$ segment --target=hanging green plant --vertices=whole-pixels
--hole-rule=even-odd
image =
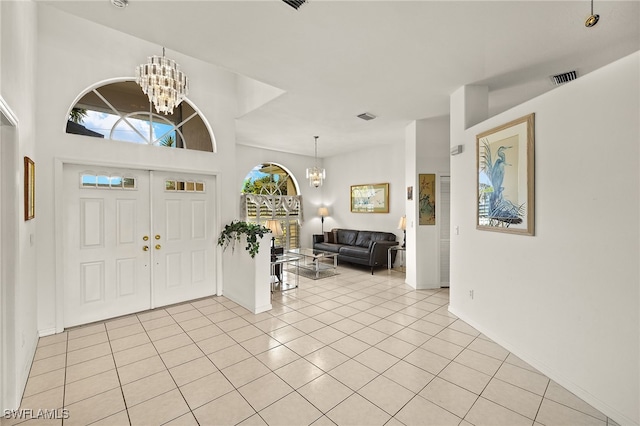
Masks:
[[[241,221],[233,221],[229,224],[227,224],[221,232],[218,239],[218,245],[222,247],[224,251],[231,244],[233,252],[236,242],[241,240],[241,236],[245,234],[247,243],[245,248],[253,259],[259,251],[260,243],[258,237],[262,238],[267,233],[272,232],[267,228],[258,224]]]

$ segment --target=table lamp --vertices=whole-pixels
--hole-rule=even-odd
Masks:
[[[406,244],[406,216],[402,216],[398,224],[398,229],[402,229],[403,231],[404,236],[403,241],[402,248],[405,248]]]

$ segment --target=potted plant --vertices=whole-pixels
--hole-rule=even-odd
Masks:
[[[223,247],[223,252],[231,244],[233,252],[236,242],[240,241],[243,234],[246,238],[246,248],[252,259],[259,252],[260,244],[259,238],[263,238],[266,233],[272,232],[269,229],[259,224],[251,223],[243,221],[233,221],[229,224],[227,224],[221,232],[218,239],[218,245]]]

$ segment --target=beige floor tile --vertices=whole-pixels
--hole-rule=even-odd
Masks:
[[[361,353],[355,357],[353,359],[375,371],[380,374],[399,361],[400,359],[377,348],[373,347]]]
[[[321,417],[322,413],[309,402],[296,392],[293,392],[264,409],[259,413],[268,425],[310,425]]]
[[[113,389],[119,388],[120,384],[116,370],[114,369],[101,373],[67,384],[65,388],[65,393],[64,400],[66,405],[72,404],[79,401],[107,391]]]
[[[118,368],[118,372],[121,384],[125,385],[160,372],[167,369],[161,359],[158,355],[154,355],[154,356],[131,363]]]
[[[303,357],[325,346],[324,343],[321,342],[308,335],[305,335],[284,344],[299,355]]]
[[[112,415],[111,415],[96,422],[91,424],[91,426],[104,426],[125,425],[130,425],[130,421],[128,411],[124,410]]]
[[[181,328],[187,332],[193,330],[212,325],[212,321],[208,318],[204,316],[200,316],[195,318],[184,321],[179,322]]]
[[[124,326],[112,329],[109,329],[108,334],[109,340],[114,340],[119,339],[133,335],[145,332],[145,329],[139,321],[134,322],[134,323]]]
[[[29,375],[31,377],[46,373],[62,368],[66,367],[66,353],[58,355],[33,361]]]
[[[118,339],[110,341],[111,348],[114,353],[124,350],[133,348],[151,342],[146,332],[143,332],[132,335]]]
[[[260,336],[264,334],[261,330],[253,325],[249,324],[249,325],[236,329],[227,332],[227,334],[237,342],[241,343],[252,338]]]
[[[435,375],[439,374],[451,361],[446,358],[421,348],[418,348],[404,358],[404,361],[408,362]]]
[[[317,330],[316,330],[309,334],[312,337],[320,341],[326,345],[328,345],[337,341],[346,336],[346,334],[330,326],[326,326]]]
[[[253,324],[264,332],[267,333],[279,328],[287,326],[289,324],[275,317],[270,317],[266,319]]]
[[[176,389],[157,396],[138,405],[128,409],[131,422],[131,426],[142,425],[159,425],[173,420],[189,412],[189,409],[187,405],[179,391]]]
[[[239,388],[238,391],[249,403],[256,411],[260,411],[280,399],[294,391],[289,385],[274,373],[269,373]]]
[[[120,351],[113,354],[117,367],[121,367],[128,364],[158,355],[156,349],[151,343],[147,343],[133,348]]]
[[[276,370],[275,373],[293,388],[296,389],[302,386],[323,374],[324,372],[313,364],[305,359],[299,359]]]
[[[465,418],[465,420],[476,426],[531,426],[533,421],[513,411],[480,397],[473,406]],[[564,426],[571,424],[572,423],[568,423]],[[576,426],[574,423],[572,426]]]
[[[335,349],[327,346],[320,349],[306,356],[305,359],[312,363],[319,368],[326,372],[349,360],[349,357],[348,357]]]
[[[432,374],[405,361],[400,361],[383,373],[383,375],[415,393],[417,393],[427,385],[435,377]]]
[[[242,318],[237,316],[233,316],[235,317],[219,322],[215,322],[217,326],[225,332],[229,332],[244,327],[251,325],[249,322]]]
[[[273,330],[268,333],[271,337],[283,344],[287,343],[300,337],[305,336],[305,333],[290,325]]]
[[[145,322],[164,317],[169,316],[169,313],[164,309],[154,309],[156,310],[147,311],[136,315],[141,322]]]
[[[308,334],[313,332],[324,327],[325,327],[325,323],[322,322],[314,318],[307,318],[295,323],[294,327]]]
[[[356,391],[365,385],[378,375],[375,371],[353,360],[349,360],[329,372],[333,377],[353,390]]]
[[[40,409],[54,409],[63,407],[64,386],[60,386],[55,388],[35,394],[23,398],[19,408],[24,409],[31,409],[35,410]]]
[[[427,334],[431,336],[435,336],[445,328],[445,326],[433,323],[425,320],[426,316],[424,318],[415,322],[408,326],[408,328]]]
[[[267,423],[261,418],[259,414],[258,415],[257,413],[252,416],[239,423],[238,422],[238,426],[267,426]]]
[[[502,362],[494,358],[472,350],[463,350],[455,359],[456,362],[484,373],[493,376],[501,366]]]
[[[398,358],[403,358],[415,350],[416,346],[398,338],[393,336],[386,337],[387,338],[375,345],[375,347],[381,350]]]
[[[351,307],[338,304],[338,306],[334,308],[333,307],[331,312],[333,312],[343,317],[350,317],[360,312],[360,310]],[[367,312],[374,314],[373,310],[377,308],[373,308]],[[386,315],[393,313],[393,311],[388,310],[384,309],[389,313]],[[376,315],[379,317],[387,316],[385,315]],[[327,303],[336,303],[331,301],[330,301]],[[322,304],[328,302],[323,302]]]
[[[457,425],[461,422],[461,419],[450,412],[419,396],[416,396],[395,415],[395,418],[406,425],[436,425],[440,426]]]
[[[190,311],[194,311],[196,310],[190,303],[186,302],[185,303],[181,303],[176,305],[165,308],[168,313],[173,316],[174,315],[185,312]]]
[[[46,391],[59,387],[64,385],[65,373],[65,369],[60,369],[30,377],[27,381],[23,396],[27,397]]]
[[[87,361],[107,355],[111,354],[111,348],[109,343],[102,343],[73,351],[67,353],[67,366],[74,365],[78,363]]]
[[[371,347],[370,345],[355,338],[351,336],[347,336],[333,343],[329,346],[335,349],[349,357],[354,357]]]
[[[542,401],[542,396],[533,393],[494,378],[489,383],[482,393],[482,397],[511,410],[531,419],[534,420]]]
[[[305,385],[298,389],[299,393],[321,411],[326,413],[354,393],[352,390],[328,374],[323,374]]]
[[[281,345],[259,354],[255,356],[259,360],[265,365],[272,370],[275,370],[296,360],[301,357],[285,346]]]
[[[345,318],[332,324],[332,327],[346,334],[352,334],[360,329],[365,327],[365,325],[358,322],[354,321],[349,318]]]
[[[155,341],[164,339],[168,337],[178,335],[185,332],[178,324],[168,324],[170,325],[158,327],[151,330],[147,330],[147,334],[151,341]]]
[[[248,340],[243,341],[241,344],[247,351],[254,355],[264,352],[280,345],[281,343],[266,334],[262,334],[258,336]]]
[[[374,329],[370,327],[365,327],[351,334],[351,336],[368,344],[372,346],[377,344],[389,337],[389,335],[380,331]]]
[[[66,382],[67,384],[101,373],[114,369],[115,369],[115,365],[112,354],[104,356],[70,366],[66,370]]]
[[[550,382],[544,395],[545,398],[582,412],[596,418],[607,421],[607,417],[575,395],[562,387],[552,380]]]
[[[490,342],[479,337],[469,344],[467,348],[483,354],[497,359],[501,361],[505,360],[509,353],[507,350],[492,342]]]
[[[225,333],[223,333],[197,342],[197,346],[201,349],[204,354],[210,354],[219,350],[233,346],[238,343],[230,337]]]
[[[391,380],[383,376],[378,376],[358,391],[358,393],[390,415],[394,415],[409,401],[416,395],[411,391]]]
[[[198,308],[199,311],[206,316],[209,316],[219,312],[229,312],[232,314],[234,314],[222,305],[218,303],[210,305],[204,307]]]
[[[334,422],[339,425],[367,425],[371,426],[380,425],[384,425],[391,417],[390,415],[361,396],[357,394],[353,394],[334,408],[325,414]]]
[[[234,390],[234,388],[229,381],[225,378],[223,374],[219,372],[215,372],[209,375],[205,376],[180,387],[180,390],[191,409],[194,410]]]
[[[350,317],[351,320],[358,322],[366,326],[373,324],[375,322],[379,321],[380,319],[379,317],[369,313],[361,311],[351,316]]]
[[[506,382],[524,389],[539,395],[543,396],[549,383],[549,379],[547,377],[519,367],[514,366],[510,364],[504,363],[500,368],[495,375],[495,377]]]
[[[460,346],[465,347],[475,340],[475,336],[472,336],[453,329],[449,327],[443,330],[434,337],[438,338]]]
[[[105,418],[122,411],[126,409],[121,389],[114,389],[80,401],[76,403],[65,406],[69,414],[69,418],[64,421],[65,425],[86,425]]]
[[[131,315],[122,317],[111,320],[105,322],[106,329],[109,331],[122,327],[135,324],[139,324],[140,320],[138,319],[137,315]]]
[[[205,317],[201,312],[196,309],[192,309],[185,311],[171,315],[176,322],[180,323],[199,318],[205,318]]]
[[[456,320],[458,321],[453,322],[448,328],[467,334],[476,337],[480,334],[478,330],[461,320]]]
[[[566,425],[577,426],[606,426],[606,421],[589,415],[551,400],[544,398],[541,405],[535,420],[547,426],[562,426]]]
[[[104,343],[108,341],[107,332],[100,332],[89,335],[69,340],[67,346],[67,351],[72,351],[93,346],[97,344]]]
[[[213,362],[216,367],[221,370],[225,368],[249,358],[253,355],[245,349],[239,344],[234,344],[234,345],[220,350],[212,353],[208,355],[209,359]]]
[[[318,315],[315,315],[313,318],[321,322],[326,325],[330,325],[334,323],[343,319],[344,317],[334,310],[335,311],[326,311]]]
[[[172,420],[164,424],[163,426],[199,426],[197,421],[192,413],[190,412],[185,414]]]
[[[270,318],[273,318],[273,315],[269,312],[271,311],[267,311],[257,314],[255,314],[251,312],[246,313],[248,314],[241,315],[243,319],[244,319],[250,323],[255,325],[255,324],[263,321]]]
[[[448,359],[452,360],[458,356],[464,349],[464,347],[458,345],[445,340],[443,340],[436,336],[432,338],[423,344],[421,348],[437,354]]]
[[[409,328],[404,328],[406,329],[401,330],[393,335],[392,337],[398,338],[415,346],[419,346],[427,342],[432,336],[428,334]]]
[[[440,378],[436,377],[418,394],[422,397],[449,411],[462,419],[466,415],[478,398],[478,395]]]
[[[34,360],[43,360],[43,359],[67,353],[67,340],[59,342],[37,347],[34,357]]]
[[[202,357],[204,353],[198,346],[194,344],[190,344],[161,354],[160,355],[167,368],[171,368],[189,361]]]
[[[164,316],[157,318],[142,322],[144,329],[148,332],[161,328],[168,327],[166,326],[176,325],[176,321],[170,316]]]
[[[232,391],[219,398],[214,400],[195,410],[193,412],[200,425],[233,425],[239,423],[255,414],[255,411],[237,391]]]
[[[136,405],[176,388],[176,385],[168,371],[165,370],[122,386],[122,391],[125,397],[128,409]]]
[[[222,306],[221,308],[215,310],[215,312],[205,315],[214,323],[219,324],[227,320],[239,317],[235,313]]]
[[[172,368],[169,371],[177,385],[181,386],[218,371],[218,370],[210,360],[206,357],[203,357],[196,359]]]
[[[485,374],[478,371],[457,363],[455,361],[446,366],[438,376],[441,378],[453,383],[478,395],[479,396],[491,379],[491,376]]]
[[[106,331],[106,327],[105,327],[104,323],[100,323],[96,324],[93,324],[72,329],[68,330],[68,340],[74,339],[92,334]]]
[[[209,324],[209,325],[199,328],[187,331],[187,333],[195,343],[224,333],[221,329],[214,324]]]
[[[193,344],[193,340],[185,333],[177,334],[177,335],[154,341],[153,344],[156,348],[157,352],[161,354],[179,348]]]
[[[37,347],[39,348],[45,346],[52,345],[50,344],[66,343],[68,338],[68,332],[64,332],[60,333],[47,336],[39,337]]]
[[[237,388],[238,388],[270,372],[268,368],[254,357],[250,358],[235,364],[222,370],[222,372],[227,379]]]

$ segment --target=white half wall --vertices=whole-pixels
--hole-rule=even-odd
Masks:
[[[452,235],[451,280],[451,311],[623,426],[640,424],[639,283],[639,227],[640,52],[629,56],[465,130],[462,125],[452,128],[452,145],[463,144],[465,152],[452,158],[452,226],[460,226],[460,235]],[[476,169],[475,134],[535,112],[535,151],[536,236],[530,237],[476,230]],[[464,106],[452,99],[452,122],[463,123]],[[474,290],[474,299],[469,297],[469,290]]]

